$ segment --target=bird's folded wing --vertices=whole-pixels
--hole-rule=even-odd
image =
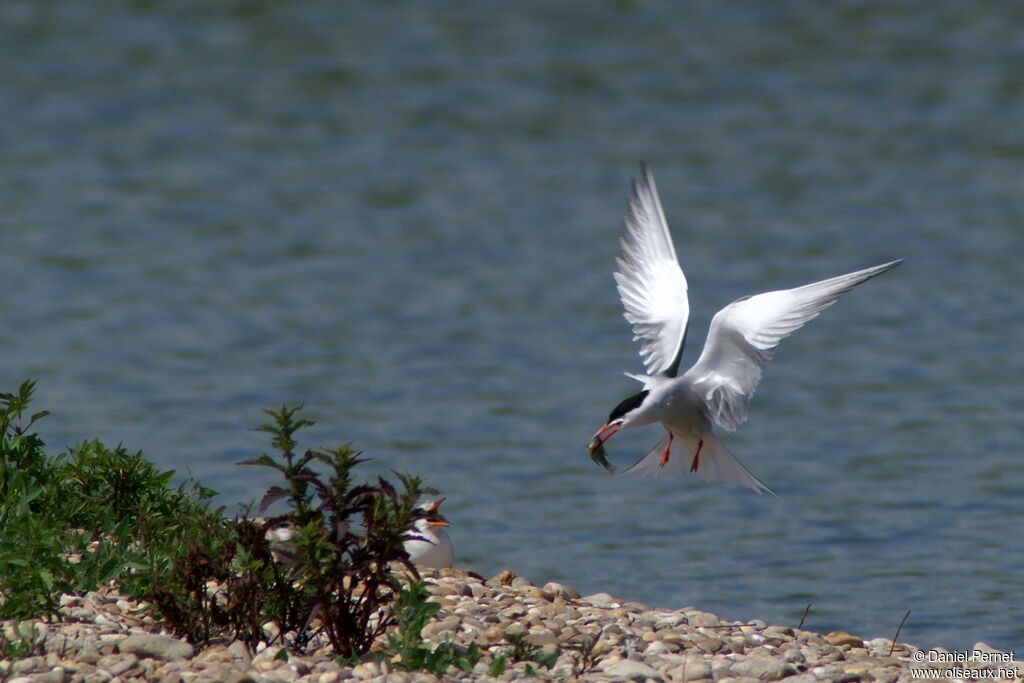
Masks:
[[[632,324],[635,340],[641,340],[640,353],[648,373],[654,375],[665,373],[674,377],[685,338],[689,314],[686,279],[679,265],[651,171],[643,164],[641,177],[633,181],[626,219],[627,234],[621,241],[623,255],[617,259],[618,271],[614,275],[627,320]]]
[[[903,259],[788,290],[775,291],[737,300],[720,311],[713,318],[706,343],[698,361],[687,373],[710,415],[720,427],[732,431],[746,420],[748,405],[760,380],[762,368],[770,361],[779,342],[837,301],[838,297],[864,282],[898,265]]]

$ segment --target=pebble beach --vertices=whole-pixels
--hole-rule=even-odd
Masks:
[[[428,643],[477,644],[483,656],[469,673],[451,668],[443,678],[420,672],[393,671],[386,656],[373,652],[360,663],[340,664],[326,643],[314,641],[305,653],[283,655],[271,624],[266,625],[267,640],[250,653],[241,642],[214,644],[201,650],[168,634],[145,603],[128,600],[113,587],[81,596],[66,595],[61,598],[59,622],[31,621],[40,654],[0,661],[0,679],[12,683],[47,682],[51,683],[158,681],[164,683],[263,682],[330,683],[347,680],[400,682],[450,680],[706,681],[789,681],[793,683],[934,680],[1021,680],[1024,668],[1008,655],[979,642],[971,650],[982,655],[966,662],[954,662],[955,654],[934,648],[926,659],[919,647],[887,638],[836,632],[824,634],[757,620],[729,621],[691,606],[671,611],[621,600],[605,593],[582,596],[570,586],[554,583],[538,586],[508,570],[488,579],[470,570],[424,570],[425,585],[441,609],[421,634]],[[506,670],[496,677],[490,674],[494,659],[509,654],[508,632],[526,633],[526,640],[546,652],[559,652],[549,667],[528,661],[509,661]],[[8,641],[26,633],[26,621],[15,634],[13,622],[5,622],[3,632]]]

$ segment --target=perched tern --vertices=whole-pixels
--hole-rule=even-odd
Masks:
[[[646,371],[644,375],[625,374],[643,383],[643,390],[619,403],[589,443],[588,451],[594,461],[614,471],[604,456],[604,443],[620,430],[661,422],[668,434],[625,473],[655,473],[686,468],[706,480],[737,482],[758,492],[774,493],[737,460],[713,432],[713,424],[731,433],[747,419],[747,409],[764,369],[780,342],[856,286],[899,265],[902,259],[788,290],[781,290],[740,298],[719,311],[712,320],[703,350],[695,365],[679,377],[678,370],[688,329],[689,309],[686,279],[680,267],[650,168],[643,163],[640,178],[634,180],[625,221],[627,228],[614,276],[627,320],[631,324]]]
[[[441,568],[452,567],[454,560],[454,548],[451,539],[443,528],[450,526],[449,522],[440,514],[439,509],[444,500],[429,501],[420,507],[428,514],[416,522],[413,533],[415,537],[404,542],[404,547],[409,556],[412,563],[416,565],[431,568]]]

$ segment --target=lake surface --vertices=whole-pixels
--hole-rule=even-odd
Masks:
[[[92,436],[142,450],[162,467],[202,478],[229,506],[259,497],[269,478],[233,464],[269,448],[256,426],[264,408],[301,400],[318,424],[305,435],[308,447],[353,442],[373,459],[364,472],[415,471],[443,492],[460,562],[488,575],[503,569],[667,607],[694,605],[731,618],[795,624],[810,601],[809,628],[891,637],[906,609],[914,610],[901,638],[923,645],[965,649],[978,640],[1021,653],[1024,646],[1024,353],[1024,6],[1010,3],[567,3],[281,3],[25,2],[0,4],[0,391],[36,377],[38,406],[53,412],[39,427],[54,450]],[[782,345],[751,406],[750,421],[724,441],[782,500],[687,478],[651,481],[614,479],[588,460],[584,446],[612,407],[637,387],[620,373],[642,367],[611,279],[630,177],[642,158],[652,163],[690,287],[691,329],[684,364],[696,360],[712,313],[740,295],[801,284],[903,256],[906,264],[857,290]],[[609,444],[610,458],[624,466],[662,437],[652,428],[622,434]]]

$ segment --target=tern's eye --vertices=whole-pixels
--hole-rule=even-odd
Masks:
[[[650,391],[645,390],[629,397],[616,406],[610,414],[608,420],[609,423],[623,416],[641,405]]]

